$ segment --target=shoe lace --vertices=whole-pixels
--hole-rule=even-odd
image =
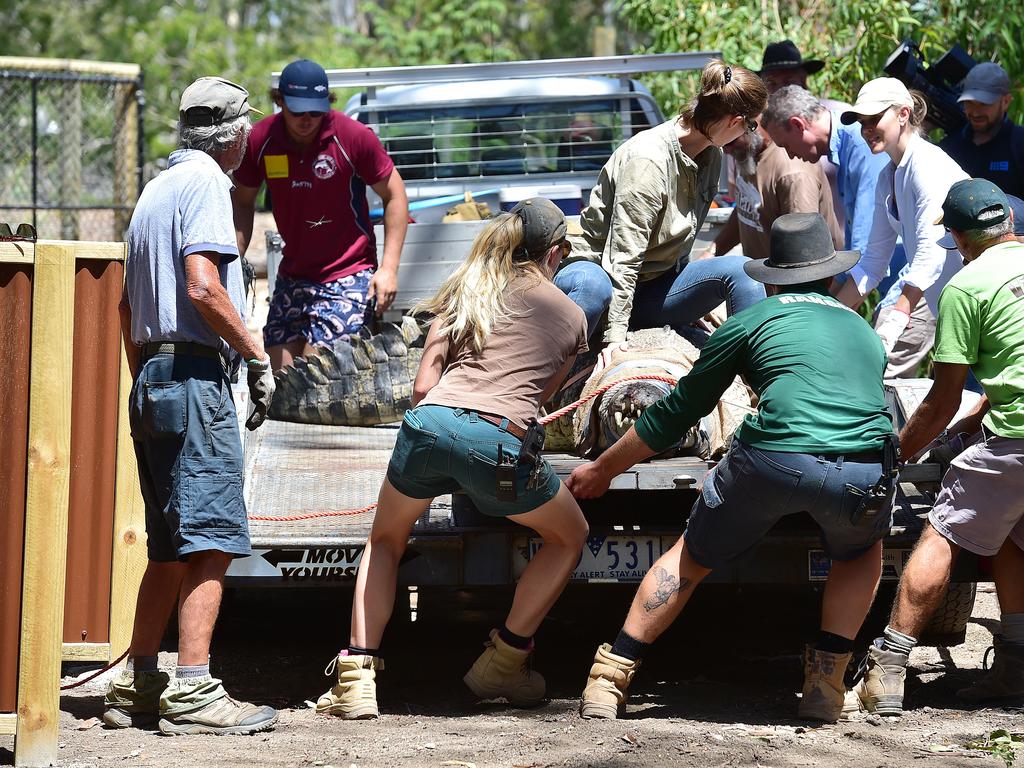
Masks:
[[[983,662],[982,666],[983,670],[987,671],[990,669],[989,660],[990,654],[993,654],[995,650],[995,645],[988,647],[985,652],[983,656]]]

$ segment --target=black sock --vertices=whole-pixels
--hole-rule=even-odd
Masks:
[[[630,660],[635,661],[641,659],[649,647],[649,643],[643,642],[634,638],[623,629],[619,633],[612,647],[612,653]]]
[[[531,647],[533,638],[518,635],[510,631],[504,624],[499,630],[498,634],[502,641],[514,648],[521,650],[526,650]]]
[[[358,646],[350,645],[347,650],[348,651],[348,655],[353,656],[361,655],[379,657],[380,653],[379,649],[371,649],[363,648]]]
[[[815,646],[817,650],[837,654],[844,654],[853,651],[854,640],[829,632],[822,630],[819,633]]]

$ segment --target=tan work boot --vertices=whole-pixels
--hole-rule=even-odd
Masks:
[[[873,643],[867,655],[864,675],[854,689],[866,711],[888,716],[898,716],[902,714],[906,671],[909,656],[882,649]]]
[[[490,639],[484,643],[485,649],[462,680],[479,699],[505,698],[512,706],[527,707],[537,705],[544,697],[546,688],[544,679],[539,673],[532,670],[529,663],[532,650],[517,649],[504,642],[500,637],[497,629],[490,631]]]
[[[160,697],[160,714],[159,729],[164,735],[223,734],[251,734],[271,728],[277,722],[278,714],[273,708],[238,701],[229,696],[219,680],[208,675],[200,678],[188,679],[175,678]]]
[[[808,645],[805,650],[804,678],[803,691],[797,714],[799,718],[834,723],[840,719],[843,713],[846,688],[844,682],[844,676],[853,653],[838,654],[819,650]]]
[[[143,727],[151,727],[156,725],[159,717],[159,704],[161,695],[168,685],[169,677],[165,672],[157,671],[132,672],[125,669],[109,683],[104,698],[104,711],[102,717],[104,724],[112,728]]]
[[[333,667],[337,667],[337,683],[317,700],[316,710],[317,714],[328,714],[350,720],[378,718],[379,713],[376,695],[376,686],[375,679],[376,671],[384,669],[383,659],[370,655],[337,655],[325,670],[325,674],[330,675]]]
[[[994,657],[992,665],[985,676],[975,684],[957,691],[957,696],[968,701],[975,702],[994,700],[1017,699],[1024,697],[1024,648],[1004,643],[1001,637],[995,635],[993,644]]]
[[[580,711],[582,717],[587,718],[615,719],[624,712],[629,686],[637,669],[642,664],[640,660],[630,660],[612,653],[610,644],[605,643],[598,647],[581,700]]]

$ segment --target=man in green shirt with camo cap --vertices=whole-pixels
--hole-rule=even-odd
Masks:
[[[818,213],[781,215],[772,225],[769,259],[745,263],[745,272],[759,282],[778,286],[778,293],[729,318],[708,340],[691,372],[680,380],[672,393],[646,410],[633,429],[594,462],[576,468],[566,484],[579,499],[603,495],[612,478],[640,461],[672,446],[699,418],[712,410],[736,375],[742,374],[759,396],[758,411],[744,420],[726,457],[707,475],[682,538],[655,563],[642,582],[616,643],[598,647],[580,708],[582,716],[615,718],[624,707],[628,686],[648,646],[676,619],[700,580],[749,551],[782,516],[807,511],[820,526],[825,548],[834,563],[824,593],[821,629],[817,642],[805,650],[805,683],[798,715],[807,719],[836,722],[844,706],[844,677],[855,637],[870,606],[881,571],[881,540],[891,527],[892,473],[883,481],[883,454],[888,444],[893,468],[892,425],[885,403],[882,377],[887,359],[879,338],[862,318],[829,295],[828,280],[857,263],[859,251],[835,252],[826,222]]]
[[[1001,635],[996,638],[994,663],[987,676],[958,695],[969,700],[1024,699],[1024,419],[1024,246],[1014,235],[1012,209],[1004,193],[989,180],[969,179],[953,184],[945,200],[941,220],[949,232],[939,245],[959,248],[966,266],[947,283],[939,298],[934,360],[936,377],[929,392],[901,434],[901,454],[910,458],[924,450],[957,413],[969,367],[986,392],[976,408],[947,431],[951,434],[982,432],[981,438],[952,461],[921,538],[903,572],[889,625],[869,650],[865,674],[856,691],[865,709],[887,715],[902,714],[907,658],[946,591],[953,563],[961,547],[980,556],[991,556],[1001,612]]]

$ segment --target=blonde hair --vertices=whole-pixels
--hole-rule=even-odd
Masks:
[[[434,297],[420,302],[412,312],[435,315],[439,336],[449,336],[453,347],[467,343],[476,354],[480,353],[497,320],[510,321],[515,319],[508,309],[506,301],[508,286],[515,278],[533,274],[539,281],[544,277],[536,260],[514,260],[513,255],[523,243],[523,221],[518,215],[504,213],[489,222],[476,238],[467,259],[443,283]]]
[[[759,76],[744,67],[727,65],[723,60],[713,59],[705,66],[702,72],[698,92],[680,114],[680,118],[687,127],[696,130],[708,138],[712,126],[721,119],[737,115],[752,119],[764,112],[768,99],[767,89]]]

